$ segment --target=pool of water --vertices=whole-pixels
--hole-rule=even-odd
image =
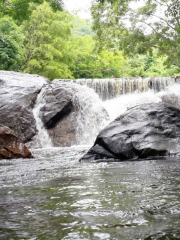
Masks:
[[[52,240],[61,239],[66,240],[91,239],[95,240],[114,239],[131,240],[129,239],[163,240],[180,239],[180,161],[176,160],[164,160],[138,161],[134,162],[130,161],[114,163],[79,163],[79,158],[88,150],[89,146],[77,146],[69,148],[51,148],[34,150],[33,153],[36,159],[29,159],[7,160],[0,161],[0,239],[32,239]]]

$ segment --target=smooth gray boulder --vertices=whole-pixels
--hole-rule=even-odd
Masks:
[[[93,147],[88,151],[86,155],[81,158],[80,161],[113,161],[134,160],[149,159],[164,158],[168,156],[172,156],[175,157],[180,155],[180,110],[171,106],[166,105],[165,103],[159,102],[160,103],[143,104],[130,109],[120,116],[99,133]]]
[[[69,116],[70,112],[73,110],[72,99],[75,94],[81,86],[75,84],[71,81],[57,80],[51,82],[46,78],[36,75],[20,73],[8,71],[0,71],[0,123],[14,130],[18,137],[29,147],[42,147],[42,146],[37,136],[38,135],[37,124],[34,117],[33,111],[39,94],[43,92],[42,98],[40,102],[41,106],[39,116],[45,127],[49,129],[49,134],[55,146],[69,146],[76,143],[75,130],[75,119]]]

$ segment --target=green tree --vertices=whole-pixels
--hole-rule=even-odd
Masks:
[[[26,43],[27,57],[26,62],[24,66],[24,71],[31,73],[37,73],[47,77],[50,79],[59,78],[68,78],[72,77],[71,70],[70,72],[69,67],[73,62],[74,58],[70,43],[71,35],[71,30],[72,22],[71,24],[72,17],[67,13],[58,11],[54,12],[48,3],[44,2],[43,4],[38,6],[32,13],[29,20],[24,24],[24,28],[26,39]]]
[[[34,8],[35,7],[29,6],[33,3],[38,5],[43,3],[45,1],[43,0],[2,0],[0,2],[0,12],[2,16],[7,15],[9,15],[10,16],[20,24],[24,20],[30,19],[29,18],[30,16]],[[61,10],[63,9],[63,1],[61,0],[45,0],[50,4],[54,11]]]
[[[174,65],[168,66],[170,67],[165,66],[164,62],[166,62],[167,58],[166,56],[158,56],[158,51],[157,49],[153,51],[151,55],[149,54],[144,55],[142,54],[137,54],[133,55],[129,58],[126,61],[125,67],[123,68],[123,72],[124,76],[129,77],[135,77],[139,76],[144,77],[166,76],[174,76],[179,74],[179,68]]]
[[[12,19],[8,17],[3,17],[5,18],[0,18],[0,69],[3,70],[12,70],[19,71],[21,67],[22,62],[24,58],[24,54],[25,52],[23,44],[24,36],[20,27],[17,26]]]
[[[180,2],[177,0],[145,0],[141,1],[127,0],[96,0],[92,8],[92,11],[94,19],[94,29],[101,44],[112,45],[121,49],[123,49],[126,54],[135,53],[143,54],[148,52],[152,54],[152,49],[155,48],[159,50],[159,54],[167,56],[166,64],[173,64],[180,68],[180,50],[179,46],[180,42],[180,23],[179,19],[180,13]]]
[[[119,78],[122,74],[123,67],[125,62],[125,60],[121,52],[112,50],[106,50],[105,48],[98,52],[95,49],[95,42],[91,36],[85,35],[87,36],[82,37],[78,36],[74,36],[74,43],[73,47],[75,51],[76,56],[76,60],[74,64],[71,69],[75,78],[104,78],[112,76],[110,75],[114,75]]]

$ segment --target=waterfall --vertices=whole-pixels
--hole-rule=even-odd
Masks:
[[[138,104],[164,101],[180,106],[178,95],[180,91],[180,84],[172,85],[176,80],[177,78],[167,77],[165,78],[152,78],[147,78],[125,79],[106,79],[102,80],[98,79],[91,80],[81,80],[81,85],[68,82],[65,87],[73,89],[72,100],[71,98],[72,108],[71,112],[67,117],[71,119],[69,128],[65,118],[63,119],[64,123],[67,127],[67,134],[75,134],[74,140],[73,144],[82,145],[92,144],[96,138],[98,133],[113,120],[128,109]],[[42,147],[51,147],[52,143],[48,133],[41,119],[41,111],[47,103],[44,97],[47,89],[43,88],[38,96],[33,112],[38,131],[37,139],[41,143]],[[101,100],[95,90],[89,87],[93,85],[99,91],[103,99],[110,99],[105,101]],[[60,125],[56,124],[58,134],[61,135]],[[58,95],[60,90],[56,90]],[[177,93],[174,95],[175,88]],[[60,101],[55,98],[56,102]],[[85,86],[85,82],[89,86]],[[56,137],[54,133],[53,137]],[[69,140],[67,136],[67,141]]]
[[[33,114],[36,122],[36,127],[38,131],[37,137],[39,142],[40,142],[42,148],[43,147],[52,147],[52,145],[53,145],[48,133],[40,117],[40,110],[44,105],[44,98],[43,100],[44,89],[42,89],[37,98],[36,103],[33,110]]]
[[[75,95],[72,100],[76,115],[77,122],[76,133],[76,140],[77,144],[82,145],[89,144],[93,144],[94,141],[99,131],[107,125],[109,121],[109,117],[107,112],[106,111],[103,106],[103,102],[101,101],[99,97],[94,91],[94,90],[89,88],[85,86],[81,86],[79,90]]]
[[[145,92],[151,89],[158,92],[164,90],[166,86],[170,85],[176,82],[176,77],[149,77],[145,78],[140,77],[136,78],[131,78],[101,79],[77,79],[76,82],[77,83],[81,85],[85,85],[91,88],[93,88],[102,100],[106,100],[108,99],[115,98],[122,95],[135,92]]]

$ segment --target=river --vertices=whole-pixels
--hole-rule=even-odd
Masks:
[[[169,159],[165,160],[137,161],[136,162],[130,161],[114,163],[81,163],[77,160],[89,149],[89,146],[75,146],[68,148],[53,148],[39,149],[32,151],[36,159],[29,159],[7,160],[0,161],[0,232],[0,239],[13,240],[11,239],[52,240],[61,239],[66,240],[91,239],[95,240],[114,239],[126,240],[135,239],[144,239],[148,240],[161,239],[180,239],[180,161]]]
[[[107,239],[112,240],[169,240],[180,239],[180,161],[175,159],[140,161],[131,161],[108,163],[103,162],[95,163],[87,163],[79,162],[79,159],[86,153],[90,146],[81,145],[81,146],[59,148],[43,146],[46,148],[32,150],[35,159],[20,159],[4,160],[0,161],[0,240],[20,240],[24,239],[33,240],[103,240]],[[109,114],[111,120],[126,110],[126,109],[141,103],[159,102],[165,99],[180,108],[180,101],[179,97],[180,85],[172,85],[165,92],[157,93],[150,91],[142,93],[136,92],[132,94],[127,94],[115,99],[109,100],[103,103]],[[84,135],[88,131],[93,138],[88,142],[92,145],[95,139],[89,126],[93,126],[92,121],[95,117],[89,116],[87,112],[88,119],[83,126],[78,137]],[[79,144],[87,142],[87,138],[79,139]],[[88,113],[89,109],[89,105],[85,104]],[[34,112],[37,113],[39,108],[37,107]],[[96,98],[94,103],[98,104]],[[42,127],[38,127],[40,132]],[[83,117],[78,118],[82,121]]]

